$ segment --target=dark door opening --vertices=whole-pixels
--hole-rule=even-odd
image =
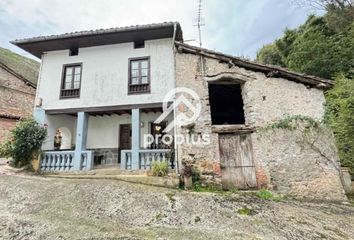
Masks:
[[[121,124],[120,127],[119,141],[119,145],[120,149],[131,149],[131,124]]]
[[[131,129],[131,124],[121,124],[119,128],[119,150],[118,163],[122,162],[121,161],[121,150],[130,149],[131,149],[131,134],[132,136]]]
[[[237,124],[245,124],[244,110],[243,107],[244,106],[241,91],[241,84],[209,84],[209,97],[211,112],[212,124],[216,125]]]

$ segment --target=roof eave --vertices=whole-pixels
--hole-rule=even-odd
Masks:
[[[214,51],[207,49],[189,45],[181,42],[176,41],[175,43],[179,51],[195,54],[197,54],[216,59],[226,62],[231,62],[237,66],[242,67],[246,69],[264,73],[268,77],[278,77],[301,83],[313,87],[321,89],[326,89],[331,88],[334,84],[332,80],[324,79],[319,77],[293,72],[283,68],[276,66],[262,64],[254,62],[237,57]]]
[[[97,30],[76,32],[63,34],[15,40],[9,42],[38,57],[40,59],[43,52],[68,49],[72,47],[86,47],[113,44],[134,41],[135,38],[140,37],[147,40],[152,39],[157,39],[169,37],[172,37],[176,25],[176,32],[177,30],[176,39],[182,42],[183,38],[183,34],[179,22],[166,22],[164,23],[132,26],[128,27],[105,29],[101,29]]]

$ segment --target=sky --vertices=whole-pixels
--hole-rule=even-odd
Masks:
[[[74,0],[0,0],[0,46],[4,47],[28,57],[32,56],[8,42],[15,39],[56,34],[76,31],[154,23],[169,21],[179,21],[182,27],[184,39],[190,44],[198,45],[198,30],[195,26],[197,15],[197,0]],[[293,3],[294,0],[203,0],[202,16],[205,26],[202,27],[202,39],[203,47],[233,55],[254,59],[258,50],[264,45],[281,36],[285,28],[294,28],[304,22],[309,14],[314,12],[309,9],[304,9]]]

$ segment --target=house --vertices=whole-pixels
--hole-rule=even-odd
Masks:
[[[8,137],[10,131],[15,125],[18,120],[32,115],[36,89],[36,84],[38,76],[39,67],[39,63],[10,51],[10,50],[0,47],[0,143]]]
[[[94,167],[111,166],[125,170],[149,169],[153,161],[167,161],[170,168],[180,172],[184,165],[191,164],[200,169],[203,179],[228,188],[270,188],[301,197],[326,197],[332,200],[341,200],[345,198],[341,183],[338,158],[332,134],[306,128],[309,138],[303,139],[303,132],[273,127],[271,131],[261,130],[287,117],[319,120],[323,118],[325,100],[323,91],[332,85],[331,81],[288,71],[277,67],[263,65],[232,56],[189,45],[183,43],[182,30],[177,22],[164,23],[88,31],[18,40],[12,43],[40,58],[42,62],[38,82],[35,111],[35,118],[47,127],[49,136],[43,145],[42,170],[89,170]],[[148,142],[146,136],[152,136]]]

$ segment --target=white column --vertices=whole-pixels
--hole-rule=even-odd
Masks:
[[[140,140],[140,109],[132,109],[132,170],[138,170],[139,168],[139,160]]]
[[[80,170],[81,164],[81,159],[82,151],[86,150],[87,131],[88,115],[87,113],[83,112],[78,112],[77,115],[77,122],[76,137],[76,141],[74,159],[74,170]]]

